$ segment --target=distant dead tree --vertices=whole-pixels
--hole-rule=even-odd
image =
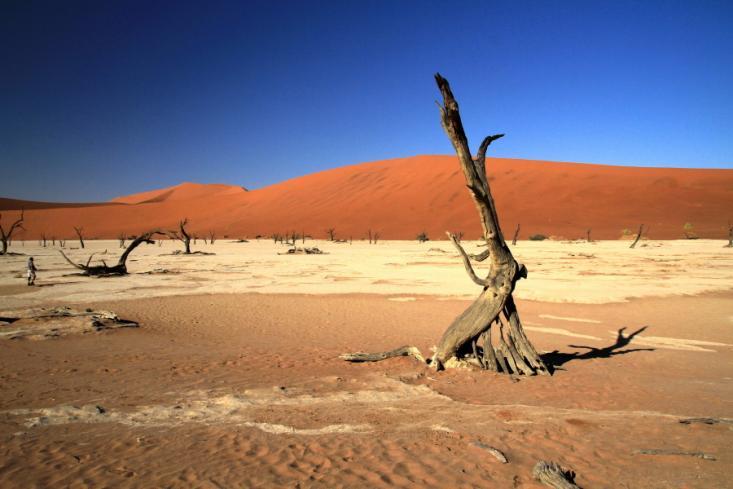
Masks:
[[[368,229],[368,234],[369,244],[377,244],[377,242],[379,238],[379,232],[373,231],[372,229]]]
[[[489,145],[504,135],[487,136],[482,142],[474,159],[471,154],[461,120],[457,103],[446,80],[436,73],[435,78],[443,98],[443,106],[439,105],[442,125],[456,152],[470,194],[478,211],[487,248],[480,255],[468,255],[453,234],[447,234],[461,256],[467,272],[472,281],[481,287],[482,291],[474,303],[453,321],[444,333],[431,359],[426,362],[437,370],[450,367],[471,364],[485,369],[508,374],[549,374],[548,369],[539,355],[524,333],[513,298],[513,291],[518,280],[527,277],[527,268],[515,260],[502,234],[496,209],[485,170],[486,154]],[[371,354],[361,352],[342,355],[342,359],[349,361],[375,361],[398,356],[410,355],[425,362],[417,347],[405,346],[392,351]],[[491,268],[486,279],[478,278],[470,260],[480,262],[490,258]],[[497,347],[492,346],[492,329],[498,343]]]
[[[45,233],[42,233],[41,235],[41,239],[42,245],[44,248],[47,247],[47,238]]]
[[[588,243],[592,242],[591,235],[591,230],[589,227],[586,232],[587,241]]]
[[[425,231],[424,231],[417,235],[416,239],[421,243],[423,243],[429,241],[430,239]]]
[[[273,239],[274,243],[277,244],[279,240],[281,243],[282,241],[282,236],[278,233],[274,233],[271,235],[271,239]]]
[[[196,245],[197,243],[198,236],[195,233],[193,236],[193,244]]]
[[[124,233],[120,233],[118,236],[119,248],[124,248],[125,246],[125,242],[127,238],[126,234]]]
[[[82,231],[83,233],[83,227],[78,227],[74,226],[75,234],[76,232],[81,248],[83,249],[85,248],[85,244],[83,238]]]
[[[63,248],[65,247],[66,240],[65,240],[61,238],[59,238],[59,246]]]
[[[328,234],[329,241],[334,241],[335,239],[335,230],[334,228],[330,228],[326,230],[327,236]]]
[[[639,228],[638,232],[635,239],[631,245],[630,244],[630,248],[634,249],[636,245],[642,236],[643,230],[644,225],[642,223]]]
[[[52,246],[56,247],[56,240],[55,236],[52,236],[51,238],[52,242]]]
[[[513,236],[512,243],[513,246],[516,245],[520,230],[520,224],[518,223],[515,231]]]
[[[6,230],[2,224],[2,214],[0,214],[0,239],[2,243],[2,249],[0,255],[7,255],[8,244],[12,242],[12,236],[15,231],[24,229],[23,225],[24,217],[24,211],[22,208],[21,210],[19,218],[12,222]]]
[[[184,254],[191,254],[190,244],[192,239],[191,235],[187,232],[185,228],[188,223],[187,218],[182,219],[184,220],[179,221],[179,230],[172,230],[167,233],[170,239],[180,240],[184,245]]]
[[[209,244],[213,245],[215,241],[216,235],[215,237],[215,232],[214,230],[210,230],[209,233]]]
[[[84,275],[93,276],[118,276],[127,274],[126,261],[131,252],[142,243],[154,244],[156,242],[151,238],[157,234],[164,234],[158,230],[151,230],[135,238],[125,250],[120,257],[116,265],[112,266],[108,266],[104,260],[102,260],[102,265],[90,265],[94,253],[91,254],[85,264],[78,264],[73,262],[59,249],[60,253],[67,262],[76,268],[82,271]]]
[[[306,239],[306,235],[304,229],[301,234],[302,244],[305,244]]]
[[[464,232],[460,231],[454,234],[456,237],[456,238],[459,243],[461,242],[464,235]]]
[[[728,243],[725,247],[733,248],[733,225],[729,220],[728,227]]]

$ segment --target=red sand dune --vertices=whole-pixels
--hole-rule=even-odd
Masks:
[[[418,156],[349,166],[296,178],[253,191],[235,186],[185,183],[177,186],[118,198],[107,204],[49,204],[0,199],[3,220],[12,219],[19,207],[26,208],[26,231],[18,239],[36,239],[43,233],[50,237],[73,237],[73,226],[84,226],[88,238],[114,238],[122,232],[131,235],[154,227],[173,228],[179,219],[188,217],[191,231],[201,235],[213,229],[219,237],[250,237],[295,231],[319,238],[325,237],[327,228],[335,227],[337,237],[362,239],[369,229],[379,232],[382,239],[414,239],[419,232],[426,231],[432,239],[445,239],[444,230],[463,231],[468,239],[480,235],[477,215],[464,184],[457,161],[454,156]],[[505,236],[511,237],[517,223],[521,223],[520,240],[537,233],[564,238],[579,238],[590,228],[595,239],[618,239],[625,228],[636,230],[641,223],[650,227],[649,237],[653,239],[674,239],[683,237],[683,225],[689,221],[700,238],[722,238],[727,235],[727,222],[733,218],[733,170],[644,168],[490,158],[487,168]]]

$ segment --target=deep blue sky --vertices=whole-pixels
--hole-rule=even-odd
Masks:
[[[432,76],[437,70],[451,81],[474,149],[486,133],[505,132],[508,136],[491,147],[494,156],[630,165],[732,168],[733,164],[733,2],[571,1],[490,2],[364,1],[107,2],[0,0],[0,196],[40,200],[93,201],[188,181],[232,183],[256,188],[292,177],[347,164],[420,154],[449,154],[453,151],[440,126],[435,101],[439,95]]]

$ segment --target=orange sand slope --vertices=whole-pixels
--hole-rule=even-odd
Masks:
[[[253,191],[235,186],[185,183],[177,186],[118,198],[107,204],[41,204],[0,198],[0,210],[26,209],[26,231],[19,239],[36,239],[42,232],[48,236],[73,237],[73,226],[83,226],[89,238],[113,238],[123,232],[129,235],[154,227],[170,228],[185,216],[189,219],[191,232],[202,234],[214,229],[220,237],[249,237],[294,231],[324,238],[326,228],[335,228],[337,237],[362,239],[371,228],[384,239],[412,239],[423,230],[433,239],[443,239],[445,230],[462,231],[471,239],[479,235],[478,221],[455,156],[418,156],[349,166],[296,178]],[[537,233],[564,238],[579,238],[590,228],[595,239],[618,239],[625,228],[635,231],[642,222],[650,228],[648,236],[653,239],[674,239],[683,237],[683,224],[690,222],[699,237],[722,238],[727,235],[727,222],[733,218],[733,170],[641,168],[494,158],[488,161],[488,172],[505,234],[511,237],[518,222],[522,225],[520,240]]]

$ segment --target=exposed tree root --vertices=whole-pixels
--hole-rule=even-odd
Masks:
[[[355,363],[368,362],[374,362],[396,357],[406,356],[410,356],[416,359],[422,363],[427,363],[425,359],[417,348],[413,346],[404,346],[394,350],[383,352],[374,353],[356,352],[343,354],[338,357],[344,360]]]

